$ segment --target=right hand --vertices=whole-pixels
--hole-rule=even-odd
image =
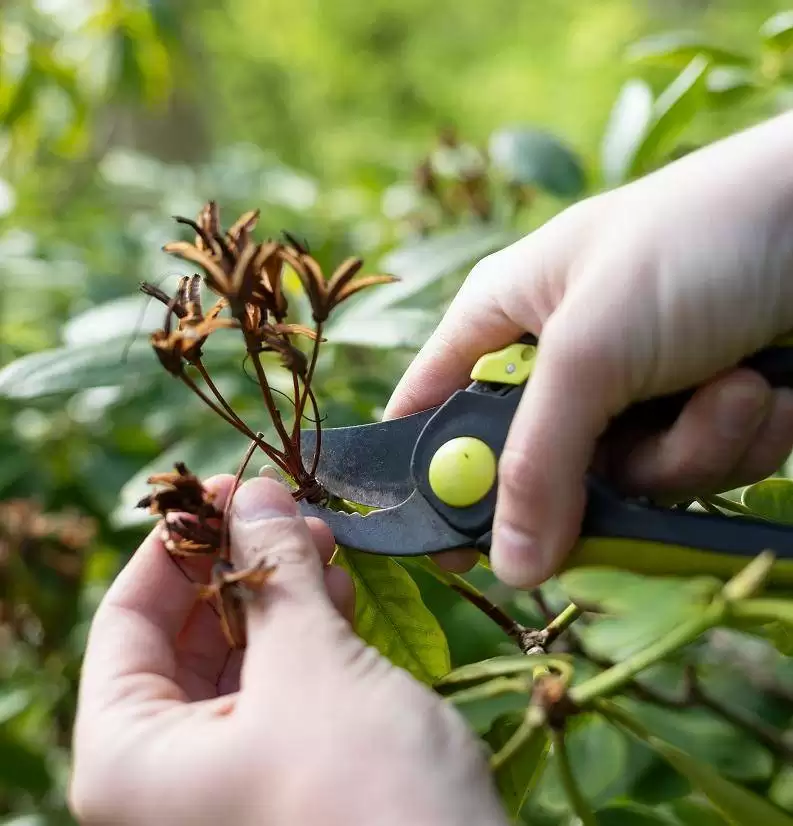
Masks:
[[[681,498],[751,483],[777,470],[793,448],[793,391],[771,389],[759,374],[730,367],[793,327],[793,115],[786,115],[694,153],[632,184],[577,204],[525,238],[477,264],[442,321],[403,378],[386,410],[386,418],[401,416],[438,404],[465,383],[478,357],[514,341],[526,330],[541,336],[538,360],[510,431],[501,461],[491,557],[495,573],[516,588],[533,586],[554,574],[576,541],[585,503],[584,479],[609,421],[636,401],[702,384],[670,431],[645,434],[609,458],[610,472],[627,492]]]

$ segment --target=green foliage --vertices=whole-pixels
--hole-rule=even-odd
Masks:
[[[449,671],[450,659],[447,641],[436,618],[423,604],[419,590],[410,575],[396,560],[358,553],[347,549],[339,549],[339,564],[350,573],[356,590],[355,627],[360,636],[398,666],[404,668],[422,682],[431,683]]]
[[[400,275],[401,281],[356,298],[331,320],[315,385],[329,427],[377,419],[396,381],[476,261],[508,245],[568,204],[665,164],[669,159],[779,109],[790,90],[792,15],[765,1],[706,14],[660,11],[651,23],[627,0],[580,5],[569,0],[523,8],[501,0],[490,8],[447,0],[432,5],[378,0],[364,7],[278,0],[266,16],[252,0],[192,4],[188,15],[176,2],[97,2],[87,17],[24,0],[0,11],[0,454],[0,504],[35,497],[48,514],[74,509],[97,525],[76,576],[54,575],[46,542],[40,556],[0,567],[0,684],[0,816],[19,826],[67,824],[63,800],[80,657],[91,612],[150,523],[134,506],[146,490],[146,477],[182,459],[201,476],[235,471],[246,440],[214,418],[161,371],[145,337],[162,322],[162,311],[135,296],[136,282],[164,277],[169,291],[180,272],[157,249],[171,237],[171,214],[193,214],[209,196],[233,212],[261,205],[266,235],[286,228],[307,239],[318,260],[330,264],[359,253],[371,269]],[[782,595],[726,594],[715,581],[655,579],[617,570],[575,570],[542,587],[544,602],[559,616],[571,598],[586,610],[544,655],[521,653],[516,639],[419,560],[396,562],[341,550],[337,561],[351,572],[356,586],[356,628],[368,642],[454,703],[494,754],[496,783],[516,822],[569,826],[572,808],[590,808],[600,826],[790,824],[793,801],[789,751],[782,736],[793,720],[790,603]],[[234,344],[218,334],[207,353],[228,401],[259,428],[269,427]],[[501,588],[485,564],[461,580],[527,631],[548,622],[531,597]],[[730,495],[734,507],[790,524],[790,481],[776,478]],[[565,720],[566,762],[537,711],[540,693],[559,685],[586,708]],[[458,195],[473,170],[488,208]],[[415,172],[426,161],[442,196],[428,192]],[[453,147],[432,141],[451,121],[461,137]],[[276,389],[289,393],[288,375],[267,362]],[[727,634],[737,650],[725,660],[717,656]],[[307,309],[295,296],[293,322],[305,321]]]

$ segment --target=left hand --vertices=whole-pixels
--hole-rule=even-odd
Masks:
[[[263,558],[279,567],[247,607],[247,646],[244,656],[229,655],[217,618],[169,558],[155,528],[110,589],[94,618],[83,668],[75,735],[70,804],[80,823],[89,826],[216,826],[326,826],[421,823],[425,826],[505,826],[506,821],[491,783],[483,753],[461,716],[435,694],[365,645],[349,625],[353,592],[344,570],[327,566],[335,543],[322,522],[302,519],[291,494],[275,481],[255,478],[237,490],[231,511],[231,551],[237,567],[249,567]],[[208,482],[222,503],[231,487],[229,476]]]

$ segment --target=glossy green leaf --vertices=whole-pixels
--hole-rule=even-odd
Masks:
[[[0,729],[0,790],[22,790],[33,795],[42,795],[49,787],[52,781],[46,758],[43,754],[14,739],[7,733]]]
[[[647,744],[689,780],[699,791],[703,793],[720,812],[724,814],[733,826],[754,826],[758,823],[768,826],[793,826],[793,819],[758,795],[724,777],[719,771],[719,766],[694,757],[648,730],[631,711],[607,703],[601,705],[601,709],[619,728],[627,731]]]
[[[436,687],[442,687],[479,681],[501,676],[528,673],[541,666],[567,661],[569,657],[558,655],[513,655],[497,657],[462,666],[446,674],[436,683]]]
[[[708,578],[683,579],[668,577],[647,577],[621,570],[605,568],[577,568],[564,572],[560,577],[560,582],[572,601],[586,605],[597,605],[609,613],[624,614],[647,611],[648,606],[662,607],[666,610],[678,612],[686,608],[707,605],[721,587],[717,580]]]
[[[747,100],[760,89],[751,71],[740,67],[716,66],[707,73],[706,84],[708,94],[711,105],[721,108],[733,107]]]
[[[627,51],[627,59],[636,64],[677,69],[682,69],[698,56],[704,56],[713,62],[728,65],[748,65],[751,61],[749,56],[708,41],[700,33],[688,31],[672,31],[651,35],[633,43]]]
[[[580,195],[586,187],[586,176],[581,160],[570,148],[553,135],[541,130],[517,127],[500,129],[492,135],[489,142],[489,154],[492,165],[511,183],[536,186],[560,197],[568,198]]]
[[[669,826],[669,820],[651,808],[630,803],[612,805],[596,811],[596,815],[598,826]]]
[[[106,341],[100,348],[93,343],[72,347],[65,347],[31,354],[12,362],[0,371],[0,396],[16,399],[31,399],[67,393],[92,387],[112,386],[161,375],[163,370],[147,342],[135,342],[130,348],[128,338]]]
[[[661,754],[705,794],[715,807],[737,826],[756,826],[759,822],[765,826],[793,826],[793,819],[785,814],[761,797],[724,778],[708,764],[699,761],[679,749],[659,742],[654,743]]]
[[[437,324],[437,316],[425,310],[406,308],[393,308],[386,312],[365,317],[357,313],[353,316],[342,315],[331,320],[325,333],[328,345],[348,345],[372,348],[418,348],[427,338]]]
[[[356,590],[355,627],[359,635],[396,665],[405,669],[421,681],[431,684],[448,672],[451,666],[447,640],[439,623],[423,602],[420,591],[410,574],[394,559],[340,548],[338,562],[351,576]]]
[[[4,686],[0,687],[0,724],[6,723],[26,710],[33,700],[32,693],[28,688],[14,687],[12,683]]]
[[[758,516],[775,521],[793,525],[793,479],[772,478],[761,481],[746,488],[742,495],[742,503]]]
[[[769,790],[769,799],[774,803],[789,812],[793,813],[793,766],[789,765],[784,765],[780,769],[773,781]]]
[[[351,299],[347,309],[334,316],[334,324],[343,330],[347,324],[354,324],[379,314],[386,309],[391,313],[392,309],[446,276],[462,274],[482,258],[510,244],[519,237],[517,233],[505,228],[486,225],[478,225],[442,232],[391,251],[379,263],[376,270],[399,277],[400,281],[378,287],[372,291]]]
[[[623,736],[598,715],[586,715],[574,729],[566,734],[567,748],[573,774],[585,798],[594,806],[603,805],[614,795],[615,783],[625,776],[628,765],[628,743]],[[556,762],[552,756],[541,785],[540,798],[543,806],[557,812],[568,810],[568,800],[560,778]]]
[[[126,335],[131,338],[137,335],[146,334],[162,326],[165,316],[165,308],[159,302],[151,300],[141,294],[134,294],[98,305],[76,315],[65,324],[61,332],[65,345],[76,346],[112,342]],[[169,284],[162,284],[162,289],[168,290]]]
[[[662,160],[674,147],[675,142],[705,103],[707,91],[706,83],[708,60],[698,55],[690,62],[659,96],[654,105],[653,124],[647,132],[634,157],[630,172],[633,176],[645,173]]]
[[[793,46],[793,11],[789,10],[785,10],[778,13],[767,19],[760,28],[760,34],[765,45],[776,51],[785,52]]]
[[[601,163],[604,180],[610,186],[617,185],[625,181],[639,147],[652,124],[653,114],[653,94],[648,84],[641,79],[631,79],[623,86],[611,111],[601,147]]]
[[[730,826],[720,813],[715,810],[706,802],[690,799],[686,799],[678,801],[674,801],[671,806],[673,814],[682,826]]]
[[[525,802],[536,787],[545,767],[549,749],[549,740],[545,728],[537,728],[515,754],[495,772],[495,781],[508,816],[514,821],[519,814]],[[498,717],[484,737],[494,753],[503,748],[520,726],[522,719],[522,714],[509,714]]]
[[[749,735],[704,709],[671,709],[632,700],[619,700],[621,707],[626,709],[654,735],[675,746],[684,750],[694,758],[706,762],[723,776],[742,782],[759,782],[769,779],[773,770],[773,758],[767,750]]]

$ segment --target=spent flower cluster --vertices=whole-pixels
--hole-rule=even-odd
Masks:
[[[286,232],[281,240],[256,241],[252,235],[259,219],[259,210],[246,212],[224,231],[216,202],[208,202],[195,220],[179,217],[175,220],[194,231],[193,241],[175,241],[164,246],[165,251],[197,267],[202,272],[182,277],[173,297],[152,283],[141,283],[141,291],[165,305],[164,325],[150,336],[150,342],[163,368],[186,386],[218,416],[252,441],[239,473],[237,483],[255,450],[260,450],[291,484],[294,498],[321,501],[327,495],[315,477],[321,445],[321,416],[312,386],[326,322],[336,307],[365,288],[396,280],[387,274],[360,275],[364,263],[359,258],[347,258],[328,277],[306,246]],[[217,509],[210,494],[184,464],[177,464],[174,471],[153,475],[148,482],[161,488],[138,504],[163,519],[165,545],[174,560],[192,557],[210,557],[214,561],[209,583],[200,590],[205,597],[215,599],[226,636],[234,647],[243,645],[241,605],[245,587],[261,587],[269,574],[268,569],[235,570],[228,556],[226,513]],[[210,337],[219,330],[238,331],[245,357],[252,365],[265,411],[272,423],[280,444],[269,443],[242,419],[218,388],[204,362],[204,351]],[[266,353],[274,354],[292,377],[291,421],[287,421],[277,403],[261,357]],[[286,276],[293,272],[310,304],[313,326],[290,323]],[[305,463],[301,447],[301,422],[309,417],[317,430],[316,448],[311,464]],[[203,286],[216,297],[212,306],[205,310],[202,300]]]

